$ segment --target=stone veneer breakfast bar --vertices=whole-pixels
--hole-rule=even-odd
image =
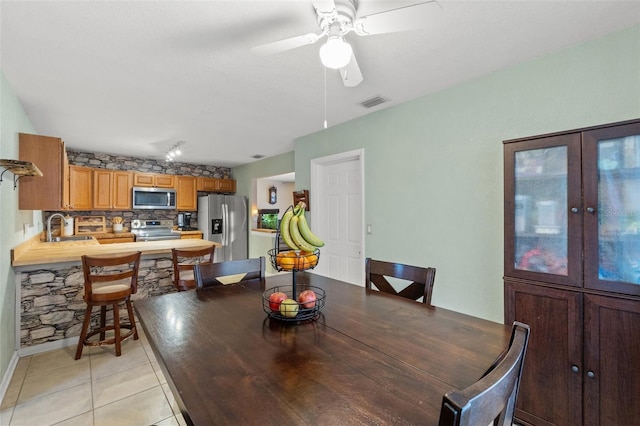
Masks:
[[[142,251],[142,258],[139,271],[138,290],[132,300],[165,294],[176,291],[172,279],[172,266],[171,249],[175,247],[183,249],[207,247],[218,243],[200,239],[185,239],[145,242],[137,242],[101,245],[95,240],[58,242],[54,243],[44,242],[37,236],[12,249],[12,265],[16,273],[16,297],[18,306],[20,345],[21,352],[33,350],[33,346],[44,344],[57,347],[73,344],[64,339],[74,339],[79,335],[86,305],[83,299],[83,274],[81,262],[81,255],[101,255],[118,254],[135,251]]]

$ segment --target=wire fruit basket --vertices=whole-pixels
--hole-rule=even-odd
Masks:
[[[292,286],[277,286],[266,290],[263,294],[263,309],[269,317],[280,321],[289,322],[313,321],[319,318],[321,311],[325,305],[326,295],[324,290],[318,287],[305,285]],[[294,299],[298,304],[287,305],[281,310],[282,301],[277,298],[271,301],[270,297],[277,293],[284,293],[287,299]],[[295,294],[303,295],[304,291],[312,291],[315,295],[315,300],[312,299],[299,301]]]
[[[318,264],[320,253],[319,248],[312,252],[308,252],[293,250],[285,250],[278,248],[268,250],[268,253],[271,264],[277,271],[300,271],[314,269]]]
[[[278,286],[263,292],[263,308],[270,318],[288,322],[298,322],[317,319],[325,303],[325,291],[318,287],[296,284],[296,278],[297,272],[312,269],[318,264],[320,253],[318,249],[312,252],[307,252],[275,248],[268,251],[269,258],[272,266],[278,271],[292,271],[292,286]],[[291,299],[297,303],[289,305],[281,312],[279,302],[270,301],[268,297],[277,292],[284,293],[287,299]],[[316,297],[316,301],[307,301],[299,300],[299,295],[306,290],[314,291]]]

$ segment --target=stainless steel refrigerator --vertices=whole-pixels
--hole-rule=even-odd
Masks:
[[[214,261],[218,262],[248,258],[248,202],[246,197],[220,194],[210,194],[210,195],[198,197],[198,215],[197,219],[198,227],[203,233],[203,238],[219,243],[223,246],[215,248]]]

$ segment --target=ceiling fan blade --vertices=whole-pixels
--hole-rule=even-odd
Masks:
[[[352,52],[351,61],[344,67],[339,69],[343,82],[346,87],[354,87],[358,85],[363,81],[363,77],[355,56]]]
[[[322,15],[327,15],[333,13],[336,9],[335,0],[312,0],[312,3],[317,12]]]
[[[309,33],[265,44],[253,47],[250,50],[251,53],[257,55],[264,56],[278,53],[303,46],[312,44],[318,41],[324,34]]]
[[[426,25],[428,18],[432,16],[435,10],[435,6],[441,7],[437,1],[433,0],[413,5],[381,12],[358,18],[354,23],[355,32],[359,35],[370,35],[413,30],[422,28]]]

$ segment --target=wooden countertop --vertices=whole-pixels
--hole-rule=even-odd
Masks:
[[[179,232],[183,235],[195,235],[202,234],[202,231],[198,230],[184,230],[180,231],[176,231]]]
[[[277,230],[271,229],[255,228],[250,229],[255,232],[267,233],[268,234],[273,234],[277,233]]]
[[[211,241],[199,239],[182,239],[142,242],[133,242],[102,245],[95,239],[83,241],[49,242],[41,242],[38,235],[11,250],[12,266],[22,266],[41,265],[76,261],[80,263],[82,255],[103,255],[125,253],[135,251],[141,251],[143,255],[170,253],[172,248],[185,249],[207,247],[213,245],[220,246],[220,244]]]

